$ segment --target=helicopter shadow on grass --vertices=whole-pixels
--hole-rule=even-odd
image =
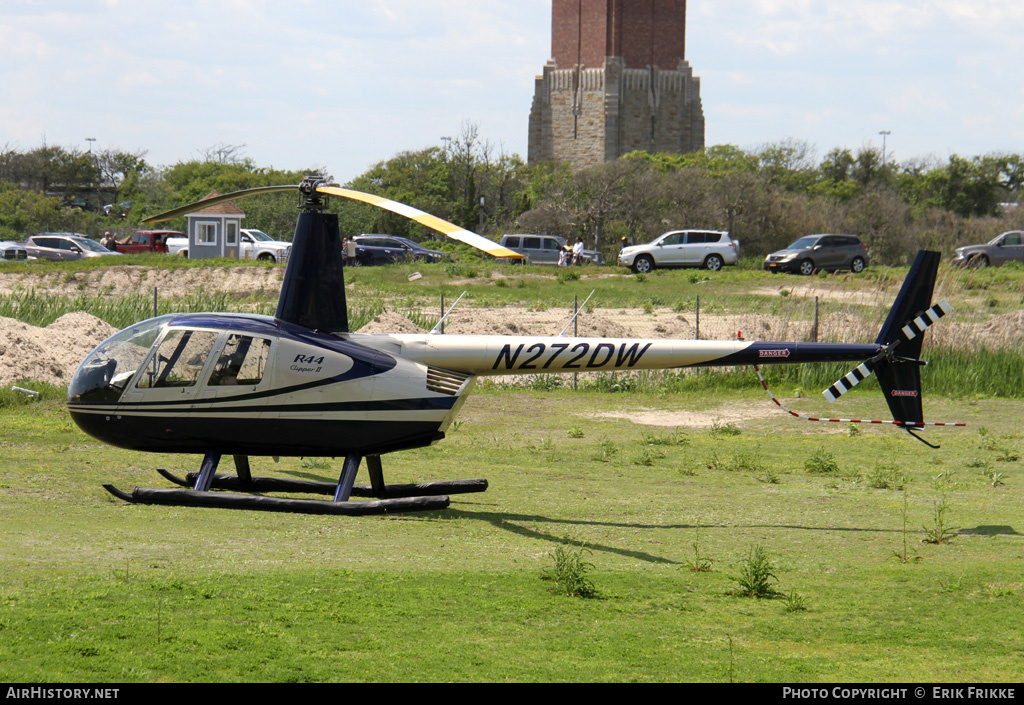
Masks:
[[[558,519],[538,515],[512,514],[505,512],[472,511],[450,508],[435,515],[439,519],[469,519],[488,523],[498,529],[526,538],[541,540],[560,545],[570,544],[583,545],[588,549],[597,552],[613,554],[650,563],[674,565],[681,565],[681,562],[641,551],[630,550],[604,544],[578,540],[569,536],[559,535],[525,525],[529,523],[574,526],[602,526],[641,529],[686,529],[695,527],[683,524],[673,525],[648,525],[584,520]]]
[[[781,529],[816,532],[845,532],[899,534],[901,529],[862,527],[810,526],[787,524],[725,524],[721,523],[701,524],[652,524],[552,518],[547,516],[450,508],[430,515],[432,520],[445,520],[468,519],[485,522],[497,528],[525,538],[537,539],[555,544],[572,544],[585,545],[587,549],[621,556],[650,563],[676,565],[683,565],[686,561],[678,561],[640,551],[630,550],[608,545],[583,541],[572,537],[538,529],[525,524],[540,524],[573,526],[592,526],[632,529],[682,530],[693,529]],[[1011,530],[997,533],[1016,533]],[[1003,530],[1010,527],[996,527]]]

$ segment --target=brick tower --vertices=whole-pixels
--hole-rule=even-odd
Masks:
[[[575,169],[612,160],[631,151],[686,153],[704,148],[704,121],[699,82],[685,58],[686,0],[552,0],[552,56],[537,79],[530,119],[528,163],[549,161],[569,161]]]

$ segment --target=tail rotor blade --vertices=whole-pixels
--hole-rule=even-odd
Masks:
[[[834,402],[841,396],[868,377],[873,371],[873,366],[870,361],[862,364],[853,370],[822,393],[829,402]]]
[[[921,315],[915,318],[902,328],[900,332],[902,340],[899,342],[909,342],[921,334],[928,328],[950,312],[952,308],[949,303],[944,300],[930,308]]]
[[[920,335],[928,328],[950,312],[952,308],[949,303],[943,300],[909,322],[900,330],[899,337],[889,349],[894,350],[899,344],[912,341]],[[830,402],[834,402],[841,396],[872,374],[878,363],[879,358],[875,358],[860,365],[823,392],[823,396]]]

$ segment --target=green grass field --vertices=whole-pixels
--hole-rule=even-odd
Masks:
[[[8,682],[155,681],[726,681],[748,682],[883,681],[1014,682],[1024,670],[1024,488],[1018,402],[926,400],[929,418],[967,421],[969,428],[927,432],[943,448],[934,451],[892,428],[811,425],[774,411],[754,382],[749,389],[694,396],[484,390],[466,403],[459,426],[436,447],[384,457],[386,478],[393,482],[486,477],[492,486],[485,494],[456,496],[445,512],[364,518],[333,518],[253,512],[126,505],[108,496],[99,485],[166,486],[151,468],[197,469],[199,457],[146,455],[108,448],[82,435],[56,401],[10,406],[0,412],[3,463],[0,472],[0,678]],[[763,407],[767,416],[697,428],[642,426],[619,416],[700,412],[713,422],[722,410]],[[559,546],[581,552],[595,597],[566,597],[551,579]],[[336,481],[341,462],[253,459],[256,473]],[[739,579],[755,547],[764,547],[772,563],[774,599],[743,597]],[[855,391],[841,402],[853,415],[882,415],[884,403],[876,394]],[[948,543],[926,543],[929,533],[950,536]],[[822,401],[794,400],[809,411]]]
[[[529,388],[482,384],[469,399],[446,440],[431,448],[384,456],[389,483],[487,477],[488,493],[456,496],[446,512],[355,518],[128,505],[108,495],[100,485],[168,487],[152,469],[197,470],[199,456],[148,455],[110,448],[80,433],[62,406],[63,389],[25,383],[44,392],[39,401],[0,389],[0,679],[7,682],[460,681],[1019,682],[1024,666],[1024,433],[1020,425],[1024,358],[1017,349],[926,348],[925,419],[968,422],[968,428],[927,430],[935,451],[892,427],[807,423],[776,410],[751,372],[585,381],[576,392],[541,377]],[[371,268],[351,274],[350,301],[362,322],[382,307],[436,311],[436,298],[469,291],[473,306],[522,304],[555,307],[595,290],[602,306],[670,307],[700,295],[708,308],[781,311],[793,303],[784,295],[751,294],[752,289],[803,284],[803,277],[770,277],[749,263],[722,273],[659,272],[643,280],[606,267],[575,278],[547,269],[472,271],[471,265],[425,267],[414,285],[410,267]],[[1024,269],[940,272],[940,287],[956,308],[953,322],[980,323],[1021,309]],[[870,380],[831,406],[818,393],[846,369],[768,370],[772,389],[799,413],[889,418],[877,386]],[[149,315],[146,292],[118,298],[87,291],[45,298],[27,288],[0,299],[0,314],[42,325],[82,306],[116,326]],[[336,481],[342,465],[335,459],[255,459],[252,470],[261,475]],[[210,292],[160,306],[273,311],[273,303]],[[827,278],[837,289],[864,292],[900,281],[903,271],[877,269],[864,276]],[[591,597],[569,596],[556,571],[567,556]],[[80,273],[85,265],[36,265],[25,271]],[[745,596],[753,582],[765,589],[763,598]]]

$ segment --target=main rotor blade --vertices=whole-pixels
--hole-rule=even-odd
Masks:
[[[338,187],[322,186],[317,188],[318,192],[362,202],[390,211],[407,218],[496,257],[523,259],[523,255],[500,245],[479,235],[432,215],[398,202],[374,195]]]
[[[280,192],[298,190],[299,185],[282,185],[251,188],[230,193],[199,201],[145,219],[141,222],[147,224],[164,222],[180,216],[186,215],[211,206],[251,196]]]

